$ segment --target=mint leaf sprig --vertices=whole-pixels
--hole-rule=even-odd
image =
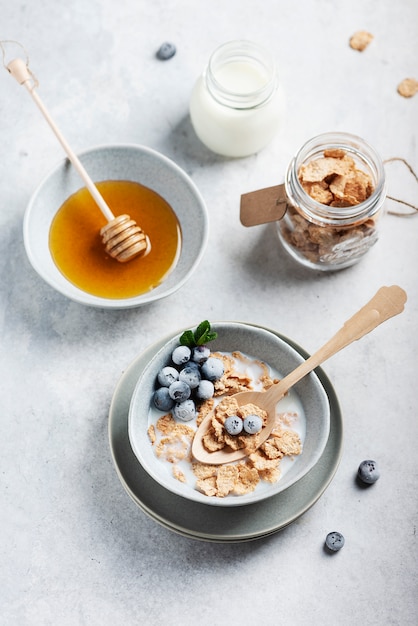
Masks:
[[[180,338],[180,344],[192,348],[199,346],[204,345],[213,340],[217,338],[217,333],[211,330],[211,326],[208,320],[204,320],[199,324],[195,330],[188,330],[184,331]]]

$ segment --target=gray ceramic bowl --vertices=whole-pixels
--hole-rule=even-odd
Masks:
[[[26,252],[34,269],[52,287],[70,299],[86,305],[107,308],[130,308],[143,305],[170,295],[181,287],[191,275],[200,261],[206,246],[208,235],[208,218],[205,204],[196,186],[183,170],[172,161],[159,153],[146,147],[128,144],[98,147],[83,152],[79,157],[90,176],[96,182],[112,179],[126,180],[140,183],[152,189],[160,195],[170,204],[177,216],[182,230],[182,245],[180,257],[174,270],[159,286],[145,294],[125,299],[109,299],[88,294],[75,286],[64,277],[54,263],[49,250],[48,239],[51,222],[56,212],[66,199],[84,185],[81,179],[67,159],[61,162],[40,184],[34,193],[26,210],[24,221],[24,240]]]
[[[321,457],[328,439],[330,424],[330,412],[327,394],[315,373],[311,373],[294,386],[287,397],[278,404],[278,411],[297,411],[299,417],[293,427],[301,433],[303,441],[303,450],[300,455],[286,461],[287,466],[283,465],[283,473],[278,482],[272,484],[262,481],[252,493],[240,496],[229,495],[223,498],[214,496],[209,497],[199,492],[195,487],[193,473],[186,468],[187,483],[180,482],[173,477],[171,464],[158,458],[147,434],[148,427],[164,414],[152,407],[151,400],[158,371],[164,366],[170,363],[170,355],[179,342],[181,331],[173,336],[156,354],[145,369],[137,382],[131,401],[128,421],[130,442],[137,459],[152,478],[168,490],[188,499],[215,506],[237,506],[251,504],[272,496],[286,489],[298,481],[310,471]],[[212,351],[232,352],[238,350],[247,355],[263,361],[270,366],[272,373],[282,377],[294,369],[303,360],[299,353],[277,336],[266,330],[249,324],[234,322],[221,322],[212,324],[212,328],[218,333],[217,339],[209,344]]]

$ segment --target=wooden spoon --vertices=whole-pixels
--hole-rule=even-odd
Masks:
[[[345,324],[327,343],[283,379],[273,385],[266,391],[247,391],[238,393],[233,396],[239,406],[251,403],[267,412],[267,421],[259,435],[258,447],[267,440],[274,427],[276,420],[276,405],[291,387],[326,360],[353,342],[371,331],[386,320],[402,312],[407,298],[405,291],[398,286],[381,287],[372,299],[352,317]],[[207,433],[210,427],[214,411],[211,411],[203,421],[196,432],[192,446],[192,454],[196,460],[206,464],[217,465],[235,461],[247,456],[245,449],[234,451],[229,446],[214,452],[210,452],[203,446],[203,438]]]
[[[83,180],[87,188],[108,222],[100,231],[105,249],[108,254],[120,262],[126,262],[140,255],[144,255],[150,251],[150,241],[142,229],[126,214],[115,217],[78,158],[70,147],[48,112],[35,89],[37,85],[26,64],[22,59],[16,58],[7,65],[7,69],[17,81],[25,86],[42,113],[63,147],[73,165]]]

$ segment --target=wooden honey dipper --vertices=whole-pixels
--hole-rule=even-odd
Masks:
[[[144,255],[149,252],[151,244],[148,237],[140,227],[126,214],[115,217],[107,204],[78,158],[70,147],[48,112],[35,89],[37,84],[29,70],[27,65],[21,58],[15,58],[7,65],[7,69],[17,81],[25,86],[47,121],[67,154],[69,159],[83,180],[87,188],[108,222],[105,226],[101,228],[100,233],[106,252],[113,258],[120,262],[126,262],[140,255]]]

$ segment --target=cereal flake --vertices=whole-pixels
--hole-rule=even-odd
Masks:
[[[250,467],[247,463],[241,463],[237,465],[238,469],[238,478],[234,486],[234,493],[238,495],[242,495],[253,492],[260,481],[260,476],[258,472],[255,468]]]
[[[202,479],[198,479],[196,485],[197,489],[203,493],[208,496],[216,496],[217,492],[216,477],[215,476]]]
[[[151,424],[148,429],[147,432],[147,433],[152,445],[154,445],[156,438],[155,428],[153,424]]]
[[[370,44],[374,37],[370,32],[364,31],[358,31],[352,35],[349,41],[349,46],[353,49],[361,52],[365,50],[369,44]]]
[[[411,78],[406,78],[398,84],[397,90],[400,95],[406,98],[413,97],[418,91],[418,80]]]
[[[219,466],[216,482],[217,488],[217,497],[224,497],[234,490],[235,484],[237,480],[239,475],[239,471],[237,465],[229,465],[227,464]]]
[[[179,467],[175,464],[173,464],[172,471],[174,478],[175,478],[181,482],[184,483],[186,483],[186,477]]]
[[[302,451],[302,446],[300,438],[297,432],[290,430],[285,430],[278,435],[273,438],[274,445],[281,451],[283,455],[288,456],[299,455]]]
[[[165,415],[158,419],[157,424],[156,423],[157,428],[161,433],[166,434],[173,430],[176,424],[176,423],[171,413],[169,413]]]

